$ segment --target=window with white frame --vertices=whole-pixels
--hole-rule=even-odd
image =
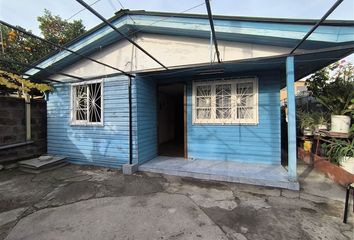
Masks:
[[[248,78],[246,79],[235,79],[211,81],[195,82],[193,84],[193,99],[192,103],[193,107],[193,124],[258,124],[258,82],[256,78]]]
[[[72,84],[72,100],[71,123],[81,125],[92,125],[99,124],[97,125],[103,124],[103,107],[102,80],[93,81],[82,83]]]

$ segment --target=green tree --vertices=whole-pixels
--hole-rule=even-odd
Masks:
[[[32,63],[37,61],[45,56],[55,49],[51,45],[44,43],[39,40],[29,37],[15,30],[2,25],[0,25],[2,38],[1,47],[1,56],[10,60],[25,63]],[[52,15],[52,13],[45,8],[43,16],[38,17],[39,27],[44,38],[54,43],[61,45],[65,44],[85,32],[85,28],[83,25],[81,20],[70,21],[64,20],[59,16]],[[0,66],[2,70],[19,73],[23,72],[26,68],[15,64],[4,63],[2,62]],[[18,28],[24,29],[18,26]]]
[[[18,31],[14,30],[2,25],[1,30],[2,37],[1,50],[0,48],[2,58],[9,59],[9,60],[24,63],[32,63],[43,57],[54,49],[38,40],[27,36],[23,34]],[[1,62],[0,66],[1,70],[18,73],[22,73],[26,68],[26,67],[15,64]],[[24,29],[18,26],[18,28]]]
[[[319,103],[323,106],[328,109],[331,114],[341,115],[345,115],[350,113],[354,109],[354,105],[351,101],[354,97],[354,66],[350,63],[348,63],[343,60],[340,62],[338,62],[318,71],[314,74],[306,81],[308,89],[311,93],[312,96],[316,98]]]
[[[61,45],[65,44],[85,32],[85,28],[81,20],[75,20],[71,22],[64,20],[58,15],[53,15],[49,10],[45,9],[44,11],[44,15],[37,18],[41,32],[45,39],[55,43]]]
[[[20,32],[0,24],[1,36],[0,53],[1,57],[11,61],[31,64],[46,56],[56,48],[39,40],[30,37]],[[85,28],[83,25],[81,20],[70,21],[64,20],[59,16],[54,16],[49,10],[45,9],[43,16],[38,17],[39,27],[44,38],[56,44],[63,45],[85,32]],[[0,70],[10,73],[22,74],[27,68],[27,67],[12,63],[0,62]],[[4,89],[13,89],[9,92],[19,91],[18,87],[11,88],[14,82],[13,78],[10,78],[9,75],[3,73],[1,76],[2,80],[0,83],[0,92],[4,92]],[[9,82],[5,83],[7,78]],[[24,29],[18,26],[18,28]],[[28,86],[32,86],[30,83]]]

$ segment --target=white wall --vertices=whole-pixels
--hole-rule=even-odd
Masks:
[[[141,34],[134,40],[152,55],[165,65],[169,67],[210,62],[210,41],[207,39],[151,34]],[[126,41],[122,40],[92,55],[91,57],[105,63],[126,71],[142,71],[150,69],[160,68],[160,66],[141,51]],[[289,52],[288,48],[277,47],[244,43],[222,41],[218,41],[220,54],[223,61],[235,60],[260,57],[272,56]],[[116,71],[88,60],[81,60],[62,71],[63,72],[77,76],[88,77],[116,73]],[[67,78],[61,76],[56,75],[51,77],[56,79]],[[214,53],[214,45],[212,49]]]

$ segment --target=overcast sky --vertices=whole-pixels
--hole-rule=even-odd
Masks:
[[[288,18],[298,18],[319,19],[333,5],[336,0],[239,0],[212,0],[212,7],[213,14],[239,16],[271,17]],[[78,12],[84,8],[74,0],[0,0],[0,19],[15,25],[20,25],[26,29],[31,30],[36,34],[40,34],[36,17],[42,15],[45,8],[50,10],[53,14],[58,15],[65,19],[81,19],[88,30],[101,22],[87,10]],[[206,13],[206,8],[203,0],[84,0],[89,4],[96,2],[93,7],[106,18],[113,16],[115,12],[121,9],[121,3],[126,9],[137,10],[163,11],[170,12],[185,12],[187,9],[194,8],[186,13]],[[327,19],[354,20],[354,0],[345,0]],[[198,5],[200,7],[192,8]]]

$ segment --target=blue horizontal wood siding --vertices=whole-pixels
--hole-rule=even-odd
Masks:
[[[152,79],[145,79],[139,76],[135,77],[135,83],[137,91],[137,97],[136,95],[137,105],[137,127],[138,135],[137,133],[138,143],[138,159],[139,165],[147,161],[152,159],[157,156],[157,101],[157,88],[156,81]]]
[[[187,109],[188,157],[194,159],[217,160],[228,160],[244,162],[273,163],[280,163],[280,103],[279,99],[280,85],[280,75],[267,73],[258,75],[259,83],[259,124],[255,125],[220,125],[192,124],[192,82],[187,84]]]
[[[76,163],[95,165],[110,167],[119,167],[123,164],[129,162],[129,122],[128,99],[128,79],[124,76],[118,76],[105,79],[103,83],[104,107],[104,126],[80,126],[70,125],[70,103],[71,99],[70,92],[70,84],[59,84],[55,85],[53,93],[51,93],[47,106],[48,116],[48,154],[59,154],[67,157],[71,162]],[[136,150],[136,114],[133,110],[133,149]],[[133,96],[136,96],[136,89],[133,84],[132,90]],[[136,99],[133,98],[133,109],[136,110]],[[136,155],[133,150],[133,158],[137,159]]]
[[[186,81],[187,87],[187,140],[188,158],[196,159],[215,160],[226,160],[243,162],[266,163],[280,163],[281,142],[280,133],[280,102],[279,98],[280,86],[280,73],[267,73],[257,74],[259,81],[259,124],[255,125],[222,125],[192,124],[192,81]],[[172,80],[166,79],[158,81],[137,77],[137,107],[138,153],[139,165],[157,156],[157,138],[156,95],[156,82],[163,84],[173,83],[177,80]],[[179,78],[178,82],[182,82]]]

